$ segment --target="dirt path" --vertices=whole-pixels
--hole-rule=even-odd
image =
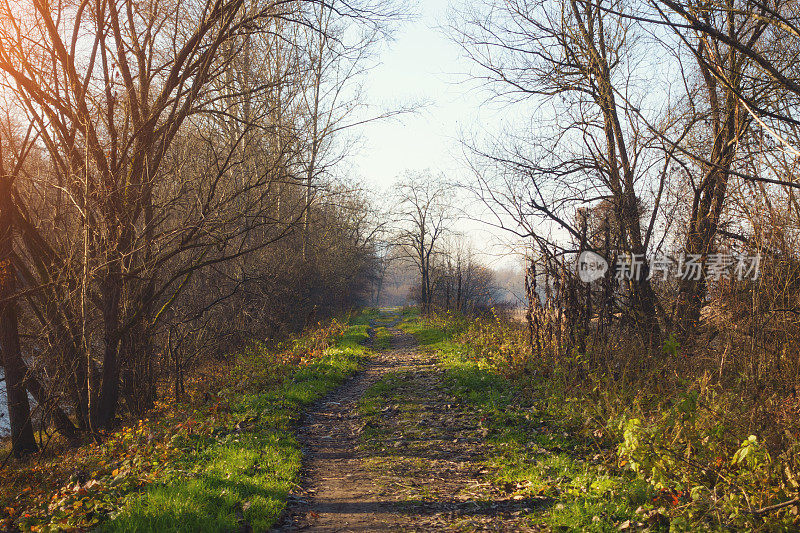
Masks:
[[[303,487],[290,497],[285,519],[277,531],[355,532],[457,530],[531,531],[522,515],[543,502],[513,495],[514,487],[497,488],[484,479],[491,473],[483,461],[490,451],[480,419],[466,406],[457,404],[448,394],[434,356],[417,348],[414,338],[392,327],[392,348],[377,354],[363,371],[317,405],[308,413],[299,434],[306,453]],[[368,389],[380,381],[381,394],[372,396],[372,413],[366,420],[359,412],[359,404]]]

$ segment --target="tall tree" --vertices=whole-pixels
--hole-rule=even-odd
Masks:
[[[38,449],[33,432],[30,407],[26,385],[26,368],[20,345],[17,302],[16,303],[17,277],[14,261],[15,212],[12,192],[15,178],[25,157],[9,162],[12,168],[6,169],[4,144],[7,140],[0,137],[0,350],[5,377],[9,418],[12,438],[12,451],[15,456],[19,457]]]
[[[425,175],[411,175],[398,186],[398,228],[395,240],[404,256],[414,264],[419,275],[419,300],[425,313],[431,312],[434,292],[433,268],[436,255],[444,237],[450,230],[455,217],[452,202],[453,189],[442,180]]]
[[[661,19],[676,35],[695,63],[700,82],[697,91],[688,91],[687,98],[691,125],[687,128],[684,142],[674,144],[679,148],[677,156],[688,161],[683,168],[691,168],[689,183],[692,192],[682,251],[704,266],[715,249],[722,217],[730,196],[731,182],[738,171],[746,171],[746,163],[737,164],[737,158],[754,122],[760,120],[753,110],[775,110],[775,100],[780,98],[774,83],[766,83],[759,76],[759,61],[772,33],[771,23],[779,24],[777,14],[782,8],[780,1],[767,3],[731,0],[712,5],[681,4],[667,0],[654,4]],[[707,294],[707,282],[704,276],[682,276],[675,304],[675,323],[683,343],[689,343],[696,329]]]
[[[488,3],[485,11],[467,12],[454,28],[457,40],[480,69],[475,77],[486,82],[494,97],[518,104],[531,102],[538,110],[530,132],[511,134],[497,144],[497,149],[473,149],[479,194],[499,217],[497,224],[552,248],[558,254],[577,252],[550,239],[548,232],[575,240],[579,248],[584,246],[582,230],[574,223],[579,207],[603,199],[610,203],[621,254],[642,262],[649,250],[650,224],[644,224],[645,208],[641,193],[659,187],[660,178],[650,172],[655,153],[647,148],[654,135],[648,133],[633,104],[637,91],[631,71],[632,50],[637,44],[633,23],[617,13],[627,10],[625,5],[615,1],[569,0],[550,1],[512,0]],[[655,347],[660,340],[659,305],[649,277],[645,261],[637,274],[626,281],[636,325],[651,347]],[[650,220],[658,213],[657,200],[650,208]],[[492,171],[500,183],[490,183]]]

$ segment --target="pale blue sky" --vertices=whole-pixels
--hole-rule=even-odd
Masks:
[[[458,46],[451,41],[439,30],[438,25],[446,25],[450,2],[446,0],[421,0],[414,11],[416,16],[412,21],[402,24],[395,33],[395,39],[386,44],[379,56],[381,64],[368,75],[365,91],[374,105],[384,108],[418,102],[427,104],[418,113],[370,125],[363,130],[365,147],[354,159],[358,171],[368,184],[374,183],[381,188],[387,187],[405,170],[429,170],[450,174],[457,171],[458,136],[462,129],[474,129],[489,113],[479,110],[484,98],[464,82],[466,73],[472,66],[461,54]]]
[[[534,111],[535,102],[523,102],[513,106],[486,103],[488,95],[469,80],[467,73],[480,71],[442,29],[459,6],[475,5],[472,0],[419,0],[412,12],[415,18],[398,26],[393,40],[385,44],[377,57],[381,64],[368,74],[364,91],[375,108],[386,109],[414,102],[427,102],[426,106],[417,113],[392,120],[373,123],[363,128],[363,148],[352,159],[355,173],[366,187],[376,192],[391,190],[392,184],[406,171],[430,171],[435,174],[443,173],[453,181],[471,181],[461,153],[459,137],[502,135],[512,123],[515,129],[535,127],[543,112],[549,116],[549,105]],[[672,83],[682,88],[680,77],[674,73],[674,57],[660,53],[649,53],[631,62],[632,75],[636,81],[632,87],[640,92],[640,109],[652,109],[655,117],[669,103]],[[519,264],[518,258],[509,257],[509,247],[497,243],[511,239],[510,234],[473,222],[459,222],[459,230],[470,235],[475,245],[492,264],[506,266]],[[659,46],[653,38],[642,35],[644,42]],[[658,35],[659,39],[669,39],[669,35]],[[470,213],[477,213],[479,208],[471,207]]]
[[[504,111],[485,104],[486,96],[465,76],[474,66],[464,56],[458,45],[451,41],[440,28],[447,25],[452,6],[458,5],[452,0],[421,0],[413,10],[414,18],[398,27],[393,40],[384,45],[378,57],[380,65],[369,73],[364,89],[374,107],[385,109],[415,103],[425,103],[418,112],[394,119],[373,123],[363,128],[363,148],[353,157],[354,171],[366,187],[376,192],[390,191],[394,182],[406,171],[430,171],[435,174],[444,173],[448,179],[463,181],[469,173],[461,156],[459,140],[463,132],[497,131],[502,123]],[[509,252],[505,246],[497,246],[496,239],[508,237],[490,232],[486,226],[470,221],[459,221],[459,230],[468,235],[487,261],[500,266],[516,265],[517,258],[503,256]]]

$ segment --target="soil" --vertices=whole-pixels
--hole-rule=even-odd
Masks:
[[[290,498],[282,521],[275,531],[366,532],[397,531],[537,531],[524,516],[536,507],[550,504],[545,498],[537,500],[515,495],[515,487],[500,487],[490,482],[492,471],[485,461],[492,453],[480,416],[448,395],[443,372],[436,364],[435,355],[418,347],[413,337],[390,326],[393,336],[391,349],[377,352],[366,368],[307,412],[298,434],[305,451],[303,483]],[[383,401],[378,422],[371,418],[369,428],[359,414],[358,403],[369,387],[390,374],[395,377],[395,386]]]

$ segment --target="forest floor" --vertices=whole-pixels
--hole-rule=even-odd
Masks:
[[[138,532],[331,531],[343,532],[418,531],[798,531],[800,521],[792,506],[781,504],[772,517],[730,512],[743,506],[714,506],[677,484],[658,485],[636,472],[620,453],[621,435],[612,433],[618,423],[585,414],[588,397],[566,386],[575,376],[519,371],[502,364],[516,353],[493,336],[487,341],[450,315],[424,318],[414,309],[369,311],[312,331],[276,350],[259,345],[232,355],[201,373],[182,402],[163,400],[146,418],[126,424],[101,443],[89,443],[76,449],[53,449],[27,462],[0,467],[0,531],[134,531]],[[753,468],[728,468],[745,480]],[[787,500],[786,494],[775,494],[764,503]],[[502,332],[502,324],[490,322],[487,331]]]
[[[649,494],[622,494],[618,488],[631,482],[593,467],[589,452],[578,443],[565,444],[571,436],[512,402],[512,385],[485,367],[459,365],[449,358],[446,334],[414,318],[400,323],[400,316],[384,313],[372,325],[375,354],[364,371],[315,405],[307,414],[298,434],[305,453],[302,486],[291,495],[278,531],[526,531],[662,529],[660,513],[647,516],[640,504],[646,503]]]
[[[138,533],[266,531],[277,521],[300,474],[302,454],[294,434],[303,411],[357,373],[372,354],[366,346],[369,314],[364,312],[344,322],[333,321],[273,347],[257,344],[199,366],[187,378],[187,393],[178,401],[167,392],[144,418],[128,420],[101,442],[68,447],[58,443],[23,461],[6,461],[0,468],[0,531],[134,531]]]

